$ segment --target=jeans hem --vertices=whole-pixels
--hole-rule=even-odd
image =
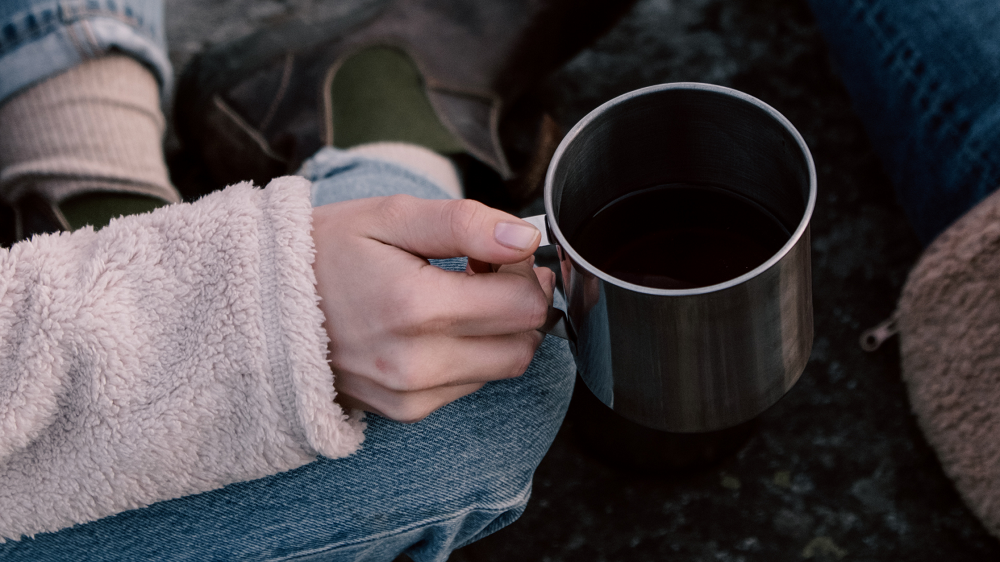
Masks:
[[[480,506],[466,508],[444,517],[415,522],[405,526],[360,539],[347,541],[286,556],[270,559],[270,562],[292,561],[301,558],[334,551],[341,548],[357,546],[382,541],[394,535],[398,535],[424,527],[436,526],[463,518],[474,512],[503,514],[518,506],[526,505],[531,495],[532,485],[530,480],[527,487],[505,506],[488,507]],[[520,514],[496,526],[496,520],[492,521],[485,529],[476,534],[474,538],[464,541],[459,545],[450,548],[453,550],[472,543],[510,524],[518,518]]]
[[[115,13],[96,12],[96,14],[70,19],[61,18],[59,22],[33,37],[20,41],[11,50],[0,55],[0,76],[5,77],[0,83],[0,104],[21,91],[54,75],[66,71],[87,60],[115,51],[131,56],[151,70],[159,83],[162,107],[168,107],[173,87],[173,69],[163,46],[153,38],[145,35],[136,23],[128,23],[128,19]],[[9,21],[0,23],[4,28],[14,24]],[[19,14],[19,18],[30,18],[33,14]]]

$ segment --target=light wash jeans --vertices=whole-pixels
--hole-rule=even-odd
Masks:
[[[88,524],[0,545],[0,561],[66,562],[161,560],[220,561],[227,560],[390,561],[404,551],[416,562],[445,560],[452,550],[498,530],[515,520],[523,511],[530,495],[533,473],[554,438],[568,408],[576,370],[566,342],[549,336],[543,341],[526,373],[519,378],[489,383],[475,393],[451,403],[417,424],[405,425],[369,414],[365,441],[359,453],[338,461],[323,458],[296,470],[126,512]],[[360,197],[406,193],[423,198],[448,198],[447,194],[427,179],[404,168],[326,148],[305,164],[301,173],[314,181],[313,201],[316,205]],[[435,261],[439,267],[461,271],[466,267],[464,258]]]
[[[85,60],[97,57],[113,49],[131,55],[151,69],[159,82],[164,105],[168,104],[173,86],[173,73],[166,51],[162,0],[0,0],[0,105],[13,94],[50,76],[69,69]]]
[[[553,440],[568,407],[576,370],[566,342],[547,336],[523,377],[487,384],[477,392],[447,405],[422,421],[408,426],[370,414],[363,448],[349,459],[322,459],[292,471],[130,511],[95,522],[0,545],[0,561],[63,562],[165,560],[211,561],[215,560],[390,561],[405,551],[416,562],[445,560],[451,551],[510,524],[523,512],[531,491],[532,475]],[[155,72],[166,96],[171,86],[171,68],[165,55],[161,3],[153,0],[90,0],[82,2],[0,0],[0,102],[23,88],[112,48],[131,54]],[[300,173],[314,181],[313,204],[405,192],[422,198],[448,198],[447,194],[427,179],[402,167],[326,148],[305,163]],[[464,258],[435,262],[445,269],[464,270]]]

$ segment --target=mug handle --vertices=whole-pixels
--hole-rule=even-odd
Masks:
[[[576,343],[576,335],[571,326],[564,311],[549,305],[546,322],[539,330],[545,333]],[[541,232],[541,239],[539,243],[539,248],[546,246],[552,245],[549,227],[546,219],[546,215],[543,214],[521,219],[536,227]],[[559,288],[565,293],[564,288]]]

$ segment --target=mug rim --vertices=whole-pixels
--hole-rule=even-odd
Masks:
[[[782,260],[798,243],[809,228],[817,197],[817,182],[815,165],[811,152],[799,132],[786,117],[769,105],[755,97],[732,88],[711,84],[695,82],[677,82],[654,85],[634,90],[618,96],[598,106],[576,123],[562,140],[555,151],[546,172],[543,197],[547,225],[559,245],[578,266],[606,282],[634,292],[660,296],[689,296],[706,294],[725,290],[744,283],[763,273]],[[807,163],[809,178],[809,195],[799,223],[785,244],[766,261],[750,271],[721,283],[686,289],[663,289],[634,284],[609,275],[583,258],[567,241],[555,219],[552,200],[554,176],[558,163],[569,146],[591,122],[613,107],[638,97],[668,90],[706,91],[733,97],[758,107],[780,123],[794,138]]]

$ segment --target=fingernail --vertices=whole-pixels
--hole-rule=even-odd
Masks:
[[[506,247],[518,250],[524,250],[530,247],[540,235],[540,232],[534,227],[526,223],[499,222],[495,227],[494,236],[496,241]]]

